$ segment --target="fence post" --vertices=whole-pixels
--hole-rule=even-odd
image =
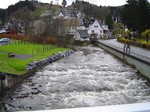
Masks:
[[[32,47],[32,54],[34,54],[34,49]]]
[[[3,83],[1,79],[0,81],[0,93],[4,92],[3,91]]]

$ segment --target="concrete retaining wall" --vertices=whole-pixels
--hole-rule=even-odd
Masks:
[[[76,51],[72,50],[68,50],[68,51],[61,52],[57,54],[53,54],[53,55],[47,58],[41,60],[37,62],[33,62],[29,64],[28,64],[26,68],[28,72],[26,74],[22,75],[21,76],[12,74],[4,73],[0,72],[0,94],[2,94],[6,91],[14,87],[18,84],[22,82],[25,79],[30,77],[31,76],[35,74],[35,72],[46,65],[47,65],[53,62],[68,56],[74,53]]]
[[[30,76],[30,73],[27,73],[23,75],[25,76],[20,76],[12,74],[4,73],[0,73],[0,75],[3,74],[5,74],[5,79],[4,80],[0,79],[0,93],[4,93],[3,92],[12,88],[16,85],[18,84],[25,79],[25,78]]]
[[[121,59],[131,65],[135,67],[139,72],[150,80],[150,63],[137,57],[130,55],[132,54],[127,54],[122,51],[116,49],[110,46],[106,45],[102,43],[99,43],[99,46],[107,51]]]

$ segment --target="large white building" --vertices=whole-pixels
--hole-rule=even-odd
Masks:
[[[93,24],[89,26],[88,33],[90,35],[93,33],[97,35],[97,38],[104,38],[102,39],[106,38],[110,38],[112,35],[109,29],[108,30],[108,25],[101,24],[98,20],[95,20]]]
[[[99,38],[104,39],[109,38],[113,35],[112,34],[108,28],[108,25],[103,25],[97,20],[95,20],[91,25],[90,24],[88,28],[85,28],[85,26],[81,26],[77,27],[78,32],[79,31],[82,30],[80,31],[87,30],[88,36],[89,34],[88,38],[92,38],[93,33],[94,34],[96,38],[101,39]],[[76,34],[75,37],[76,39]]]

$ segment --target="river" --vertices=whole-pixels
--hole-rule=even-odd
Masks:
[[[38,71],[34,76],[26,80],[21,84],[16,87],[15,89],[8,92],[4,95],[3,102],[3,106],[8,112],[20,110],[36,110],[57,109],[67,108],[86,107],[98,106],[107,105],[126,104],[133,103],[150,102],[150,87],[148,81],[144,78],[139,75],[136,69],[125,63],[113,56],[108,53],[102,49],[94,47],[89,46],[87,47],[83,47],[72,55],[51,64]]]

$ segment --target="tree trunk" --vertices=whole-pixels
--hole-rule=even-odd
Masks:
[[[147,35],[146,40],[148,44],[149,37]]]

